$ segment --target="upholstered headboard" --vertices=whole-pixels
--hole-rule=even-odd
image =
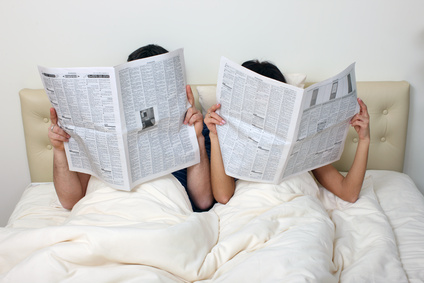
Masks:
[[[362,98],[367,105],[370,114],[371,142],[368,169],[377,169],[392,170],[402,172],[403,168],[409,110],[409,83],[404,81],[381,81],[379,82],[357,82],[358,96]],[[31,182],[41,182],[52,181],[52,172],[53,152],[47,134],[50,124],[49,113],[50,103],[43,89],[21,89],[20,94],[21,106],[27,153]],[[357,136],[354,130],[350,129],[343,154],[340,160],[333,165],[340,171],[347,171],[352,163],[356,148]],[[197,109],[201,109],[196,85],[191,85],[195,97]],[[203,107],[207,109],[208,105]]]

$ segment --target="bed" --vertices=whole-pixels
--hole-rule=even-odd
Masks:
[[[171,174],[143,184],[128,192],[114,190],[95,178],[91,178],[86,196],[70,211],[62,208],[56,196],[52,182],[52,149],[47,137],[50,104],[43,90],[22,89],[20,95],[31,183],[25,190],[6,227],[0,229],[0,282],[397,282],[424,282],[424,198],[411,179],[402,172],[406,140],[409,102],[409,85],[406,81],[357,82],[358,95],[367,103],[371,119],[371,132],[372,138],[367,172],[359,200],[353,204],[342,201],[324,189],[307,172],[277,185],[238,181],[235,196],[225,205],[217,203],[207,212],[193,213],[186,192]],[[214,100],[214,85],[192,85],[197,107],[205,111]],[[342,172],[348,171],[358,141],[353,130],[348,135],[343,156],[334,166]]]

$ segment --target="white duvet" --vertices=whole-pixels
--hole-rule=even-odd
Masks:
[[[415,276],[411,282],[419,282],[420,270],[416,270],[413,263],[409,269],[405,269],[403,261],[408,259],[410,246],[405,246],[399,253],[399,235],[406,238],[413,234],[403,234],[402,226],[396,230],[387,215],[391,213],[389,208],[383,208],[373,187],[373,179],[370,175],[366,180],[359,199],[354,205],[340,200],[317,186],[310,174],[306,173],[276,185],[238,181],[235,194],[227,205],[216,204],[209,212],[193,213],[185,191],[171,175],[146,183],[129,192],[118,191],[110,188],[94,178],[90,182],[87,195],[69,212],[58,206],[50,185],[39,185],[37,193],[28,190],[21,203],[34,201],[31,196],[37,197],[38,206],[24,205],[17,207],[8,226],[0,229],[0,282],[397,282],[408,282],[408,277]],[[414,217],[421,219],[424,226],[424,211]],[[424,228],[419,227],[417,236],[424,235]],[[420,260],[424,258],[422,247],[418,251]]]

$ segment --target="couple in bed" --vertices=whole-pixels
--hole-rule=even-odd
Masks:
[[[188,102],[192,105],[187,111],[184,123],[195,127],[196,134],[200,151],[200,163],[179,171],[172,173],[186,189],[194,211],[203,211],[211,208],[215,200],[225,205],[233,195],[235,190],[235,179],[225,174],[216,128],[226,123],[215,111],[220,108],[220,104],[216,104],[209,108],[204,119],[199,110],[195,108],[194,98],[190,86],[187,85],[186,89]],[[367,108],[363,101],[358,98],[358,102],[360,106],[360,112],[352,118],[351,124],[358,133],[359,140],[355,157],[352,165],[347,175],[343,177],[331,164],[313,170],[312,172],[320,184],[345,201],[355,202],[359,195],[365,175],[370,141],[369,118]],[[58,118],[55,109],[51,107],[50,116],[52,124],[49,130],[48,136],[54,149],[53,172],[53,178],[56,192],[61,203],[64,208],[70,209],[85,195],[88,183],[91,176],[83,173],[70,171],[64,149],[64,142],[68,141],[70,137],[66,132],[57,125]],[[260,74],[285,83],[285,77],[276,66],[268,62],[261,62],[252,59],[241,65]],[[151,44],[140,48],[129,55],[128,61],[140,59],[169,52],[160,46]]]

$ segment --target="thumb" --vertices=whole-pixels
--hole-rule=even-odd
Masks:
[[[195,102],[193,93],[190,85],[187,85],[186,88],[187,98],[189,103],[193,106],[194,106]]]
[[[52,124],[57,124],[57,115],[56,111],[52,106],[50,109],[50,119]]]

